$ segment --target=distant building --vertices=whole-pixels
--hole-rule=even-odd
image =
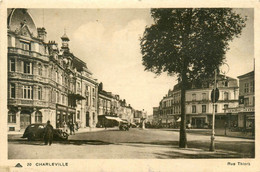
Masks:
[[[142,111],[140,110],[135,110],[134,115],[134,122],[137,123],[141,123],[142,115]]]
[[[159,114],[160,116],[159,111],[159,107],[153,107],[153,124],[155,124],[159,123]]]
[[[200,85],[192,85],[191,89],[187,90],[186,95],[186,115],[187,123],[191,123],[193,128],[204,128],[206,124],[211,126],[212,124],[213,103],[211,101],[211,92],[213,87],[213,83],[208,83],[210,82],[206,81]],[[225,123],[228,119],[228,117],[225,111],[226,108],[237,107],[238,105],[238,84],[236,79],[229,77],[224,78],[224,76],[220,75],[217,78],[217,87],[219,90],[219,99],[215,105],[215,125],[217,128],[224,127]]]
[[[208,80],[203,81],[196,81],[193,83],[188,84],[186,92],[186,100],[185,104],[186,114],[186,122],[191,124],[193,128],[202,128],[209,127],[212,123],[212,119],[213,105],[211,101],[211,92],[213,87],[213,83]],[[229,77],[225,77],[222,75],[217,76],[217,86],[220,92],[219,101],[215,104],[215,108],[216,116],[215,115],[216,122],[216,127],[224,127],[225,123],[229,118],[225,112],[225,108],[234,108],[238,106],[238,84],[236,79]],[[180,122],[181,110],[181,88],[180,90],[181,83],[177,83],[173,88],[173,90],[169,90],[167,95],[163,97],[163,98],[160,102],[158,119],[156,119],[157,114],[153,117],[161,126],[168,127],[172,125],[175,126]],[[155,108],[154,114],[158,113]]]
[[[229,125],[232,126],[236,126],[241,129],[246,130],[254,130],[255,118],[255,85],[254,87],[255,81],[255,75],[254,71],[253,71],[240,76],[238,76],[239,80],[239,106],[235,108],[230,108],[226,109],[226,112],[229,116]],[[232,120],[234,118],[237,120]]]

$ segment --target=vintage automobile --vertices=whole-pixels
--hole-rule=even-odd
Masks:
[[[129,131],[129,125],[125,123],[123,123],[119,125],[119,130],[124,131]]]
[[[31,124],[26,128],[22,137],[20,138],[26,138],[29,140],[27,141],[38,140],[43,140],[44,134],[44,129],[46,125],[45,123],[34,123],[36,124]],[[64,132],[60,129],[54,129],[53,132],[53,140],[67,140],[69,135],[68,133]]]

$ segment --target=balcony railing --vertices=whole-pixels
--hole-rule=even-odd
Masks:
[[[8,47],[8,53],[12,53],[24,55],[33,57],[42,59],[46,61],[48,61],[48,57],[43,55],[40,53],[33,51],[29,50],[25,50],[18,48],[12,47]]]
[[[20,106],[24,105],[35,106],[40,106],[42,107],[53,106],[51,105],[52,103],[41,100],[27,99],[8,99],[8,105],[15,105],[17,106],[22,105]],[[55,105],[54,106],[55,108]]]

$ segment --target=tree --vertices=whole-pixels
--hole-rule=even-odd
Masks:
[[[228,44],[234,37],[238,37],[245,26],[246,17],[243,17],[235,13],[231,8],[181,8],[177,9],[151,9],[151,15],[155,23],[146,28],[140,41],[142,57],[142,62],[145,67],[145,70],[153,72],[158,75],[165,71],[170,75],[176,75],[181,82],[181,119],[180,134],[179,147],[183,148],[187,147],[187,142],[185,125],[186,121],[185,108],[185,95],[187,83],[200,78],[213,76],[214,70],[219,68],[225,59],[225,54],[228,49]]]

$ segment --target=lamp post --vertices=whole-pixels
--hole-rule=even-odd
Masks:
[[[210,151],[214,151],[215,149],[215,142],[214,144],[215,136],[215,110],[216,96],[216,92],[217,88],[216,83],[217,70],[215,68],[214,75],[215,75],[214,78],[214,89],[212,91],[211,96],[213,104],[213,108],[212,119],[212,129],[211,138]]]
[[[214,72],[214,89],[212,90],[211,97],[213,106],[212,121],[212,126],[211,141],[210,148],[209,150],[211,151],[215,151],[215,141],[214,143],[215,137],[215,107],[216,109],[215,105],[218,100],[219,96],[219,91],[217,87],[217,69],[215,69]],[[228,64],[224,62],[222,68],[221,67],[220,72],[224,74],[224,78],[227,72],[228,74],[229,69],[229,65]]]

